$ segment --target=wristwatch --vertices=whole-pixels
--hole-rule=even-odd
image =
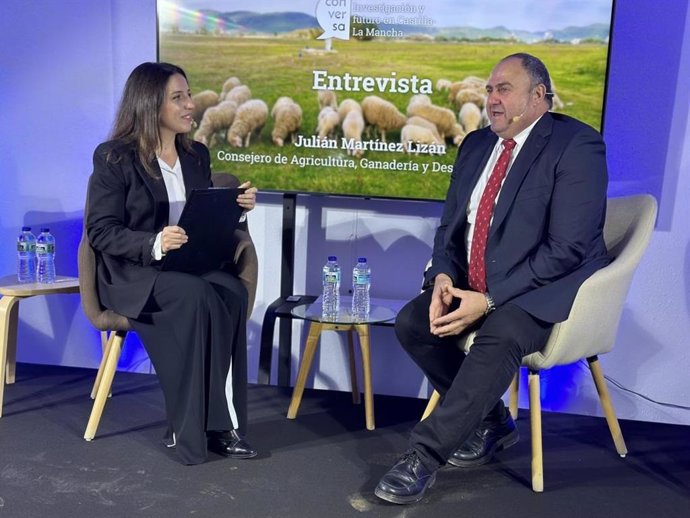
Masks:
[[[496,309],[495,303],[493,299],[489,293],[485,291],[484,295],[486,300],[487,306],[487,308],[485,312],[485,315],[487,315]]]

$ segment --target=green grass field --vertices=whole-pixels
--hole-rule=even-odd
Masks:
[[[327,70],[329,74],[388,77],[393,70],[398,78],[413,76],[431,79],[434,86],[440,77],[456,82],[471,74],[486,78],[494,64],[503,56],[520,51],[527,51],[541,58],[549,68],[559,95],[566,106],[563,111],[599,129],[607,48],[602,45],[518,45],[482,43],[423,42],[402,40],[380,41],[334,41],[332,54],[305,52],[305,48],[320,49],[324,45],[319,41],[294,38],[234,38],[218,36],[162,33],[160,43],[160,59],[183,66],[188,75],[193,93],[206,89],[219,92],[226,77],[235,76],[251,88],[253,98],[265,100],[270,109],[278,97],[287,95],[299,103],[303,111],[301,134],[307,137],[315,133],[319,108],[316,93],[312,88],[313,70]],[[429,163],[428,173],[405,171],[394,172],[361,167],[357,158],[352,168],[264,164],[251,164],[218,160],[218,150],[274,157],[278,154],[289,157],[347,157],[344,150],[297,148],[291,145],[279,147],[271,142],[272,121],[270,117],[259,138],[253,138],[249,148],[231,148],[224,143],[211,149],[214,171],[230,171],[242,178],[251,180],[259,189],[268,190],[369,195],[373,196],[436,199],[443,199],[450,179],[447,172],[432,172],[432,163],[448,166],[455,160],[456,148],[449,143],[446,154],[411,156],[393,152],[366,152],[363,158],[370,160]],[[404,113],[411,94],[350,92],[337,92],[338,102],[348,97],[359,101],[367,95],[376,94],[392,102]],[[450,107],[445,92],[434,91],[431,97],[435,104]],[[386,141],[399,141],[399,132],[389,132]]]

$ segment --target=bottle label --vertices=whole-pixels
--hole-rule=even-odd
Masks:
[[[362,273],[358,274],[354,276],[354,281],[356,285],[362,285],[369,284],[370,282],[370,274]]]
[[[18,242],[17,245],[17,251],[20,252],[28,252],[32,250],[32,244],[28,242],[24,241],[25,242]]]
[[[338,283],[340,280],[340,274],[337,272],[329,272],[324,274],[324,279],[326,283]]]
[[[54,253],[54,244],[50,243],[40,243],[36,245],[36,252],[39,254],[50,254]]]

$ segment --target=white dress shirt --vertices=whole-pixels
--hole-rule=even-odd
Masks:
[[[180,162],[178,157],[175,164],[172,168],[163,160],[157,156],[158,163],[160,167],[168,196],[169,208],[168,225],[172,226],[177,224],[183,209],[186,202],[186,192]],[[162,232],[159,232],[154,243],[152,253],[154,260],[161,260],[164,255],[161,248],[161,238]]]

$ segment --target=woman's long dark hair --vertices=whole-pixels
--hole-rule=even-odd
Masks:
[[[172,64],[164,63],[147,62],[139,65],[131,73],[126,82],[111,135],[111,139],[118,140],[125,145],[134,145],[140,160],[147,173],[153,177],[159,177],[157,169],[152,165],[156,150],[161,145],[159,129],[159,114],[165,98],[166,86],[171,76],[179,74],[188,79],[182,68]],[[181,145],[186,151],[191,152],[191,144],[187,134],[176,134],[176,144]]]

